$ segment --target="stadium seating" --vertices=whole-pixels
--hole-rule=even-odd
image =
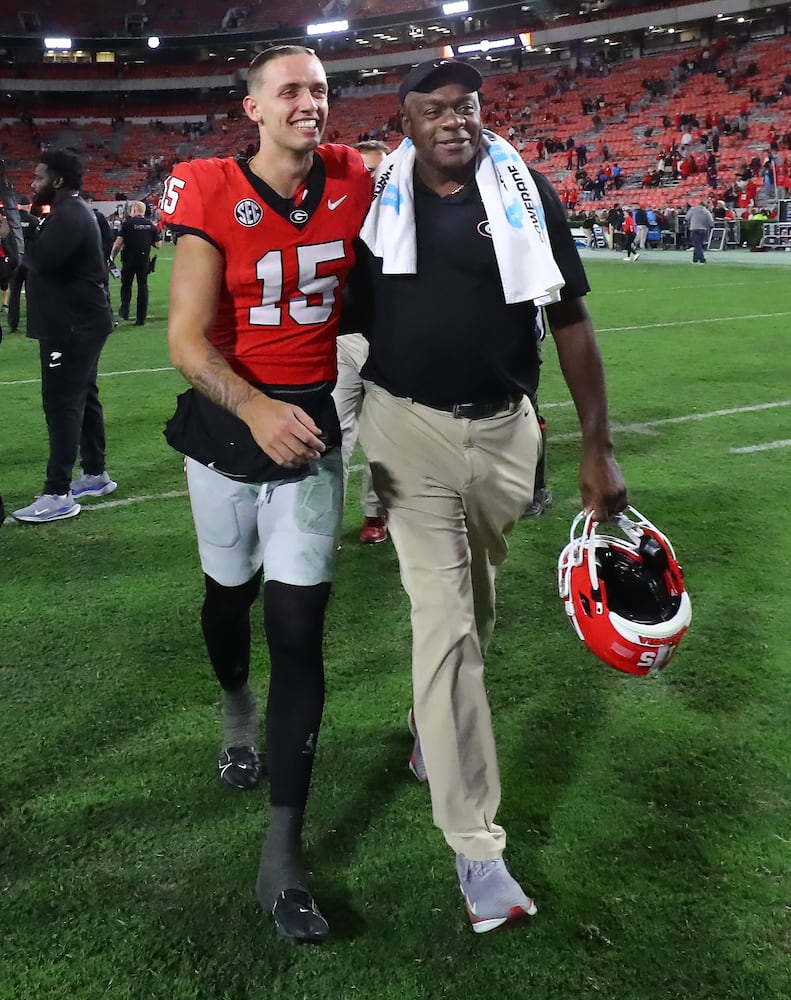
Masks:
[[[707,115],[722,114],[732,122],[745,105],[749,112],[749,131],[745,141],[737,133],[721,136],[717,168],[720,187],[732,182],[736,168],[745,160],[765,153],[770,123],[781,136],[791,132],[791,96],[779,96],[789,64],[787,36],[756,40],[725,52],[720,59],[733,75],[697,71],[668,89],[667,96],[652,96],[642,84],[647,79],[666,80],[682,59],[696,60],[700,48],[689,46],[612,64],[605,76],[575,76],[557,64],[486,76],[483,90],[485,123],[504,135],[511,124],[519,129],[525,144],[523,158],[546,173],[558,187],[569,182],[565,150],[538,162],[535,142],[548,136],[565,142],[569,136],[587,145],[589,168],[600,166],[599,143],[606,142],[611,160],[621,163],[625,185],[621,191],[609,191],[603,199],[584,204],[587,209],[603,210],[616,201],[639,201],[643,175],[654,167],[659,156],[681,137],[680,116],[695,115],[702,124]],[[126,66],[122,79],[195,78],[196,90],[114,93],[106,90],[98,101],[38,100],[33,125],[0,125],[0,149],[19,188],[26,188],[32,164],[43,146],[66,143],[82,151],[97,199],[120,190],[140,194],[146,180],[145,162],[154,154],[167,162],[196,156],[233,155],[255,142],[255,130],[239,112],[239,98],[230,96],[225,82],[212,88],[212,78],[233,76],[226,63],[208,61],[194,65],[160,64]],[[366,87],[364,96],[349,88],[333,103],[327,138],[353,143],[364,133],[381,135],[385,123],[397,114],[396,76],[379,78],[378,88]],[[87,92],[101,79],[119,79],[120,66],[79,64],[27,67],[32,79],[85,81]],[[713,193],[703,172],[645,194],[646,200],[680,207],[691,199]],[[184,135],[183,121],[213,120],[213,131],[200,135]],[[598,130],[591,114],[583,113],[582,98],[601,100]],[[224,3],[202,6],[202,12],[216,19],[219,8],[228,9]],[[693,153],[704,152],[695,129]],[[750,89],[761,89],[761,101],[750,100]],[[250,17],[258,17],[264,5],[251,9]],[[530,107],[530,116],[522,119],[521,108]],[[14,70],[5,66],[0,73],[7,75]],[[325,61],[331,74],[332,59]],[[146,7],[156,13],[156,3]]]

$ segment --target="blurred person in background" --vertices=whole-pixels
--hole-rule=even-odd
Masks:
[[[26,273],[24,253],[12,275],[9,284],[8,313],[8,324],[9,332],[15,332],[19,329],[21,297],[22,290],[25,285],[25,277]],[[18,197],[19,217],[25,250],[26,250],[38,224],[38,220],[30,212],[30,198],[25,195]]]
[[[136,311],[135,325],[144,325],[147,317],[149,296],[148,285],[148,277],[151,270],[150,250],[161,246],[161,237],[156,225],[149,219],[145,217],[146,207],[145,202],[133,201],[126,219],[122,223],[111,249],[110,256],[113,263],[120,251],[121,257],[121,282],[119,316],[124,320],[130,320],[130,307],[133,281],[137,282]]]
[[[358,437],[358,424],[363,401],[364,389],[360,372],[368,356],[369,346],[366,337],[357,331],[340,335],[337,340],[338,377],[332,394],[337,408],[343,438],[342,451],[344,467],[344,496],[347,490],[350,460]],[[360,532],[359,539],[362,544],[377,544],[387,540],[387,528],[385,511],[372,487],[369,465],[366,460],[363,470],[360,498],[364,519]],[[369,173],[373,174],[390,150],[386,143],[376,140],[363,140],[353,147],[359,151]]]
[[[42,523],[71,518],[80,513],[79,497],[104,495],[117,489],[105,469],[105,425],[97,384],[98,360],[114,323],[105,286],[106,268],[98,226],[91,210],[79,196],[82,180],[82,165],[77,156],[65,150],[53,149],[42,152],[32,183],[34,207],[50,206],[51,211],[43,216],[25,252],[27,291],[27,336],[39,342],[43,407],[49,434],[49,459],[42,493],[31,504],[12,513],[16,521]],[[76,480],[71,479],[78,452],[82,461],[82,472]]]

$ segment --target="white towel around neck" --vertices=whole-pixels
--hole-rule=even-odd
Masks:
[[[552,254],[546,229],[544,208],[536,184],[518,153],[509,143],[491,131],[483,130],[481,146],[477,158],[475,178],[489,223],[505,301],[509,304],[533,300],[539,307],[558,301],[565,282]],[[374,197],[361,231],[361,237],[374,255],[382,258],[384,275],[416,274],[417,261],[413,175],[416,149],[410,139],[404,139],[397,149],[387,156],[376,171]]]

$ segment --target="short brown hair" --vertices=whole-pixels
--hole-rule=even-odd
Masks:
[[[294,55],[308,55],[318,60],[319,58],[314,50],[304,46],[287,44],[272,46],[257,54],[253,59],[247,73],[247,87],[248,91],[258,83],[266,65],[275,59]]]
[[[380,152],[387,157],[391,151],[390,147],[385,142],[377,140],[364,140],[354,144],[353,148],[362,153],[367,152]]]

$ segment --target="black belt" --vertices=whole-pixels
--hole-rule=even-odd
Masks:
[[[451,413],[455,418],[472,419],[485,419],[506,411],[511,411],[522,398],[521,394],[511,394],[500,399],[487,401],[451,404],[446,405],[427,402],[412,397],[412,402],[418,403],[440,411]]]

